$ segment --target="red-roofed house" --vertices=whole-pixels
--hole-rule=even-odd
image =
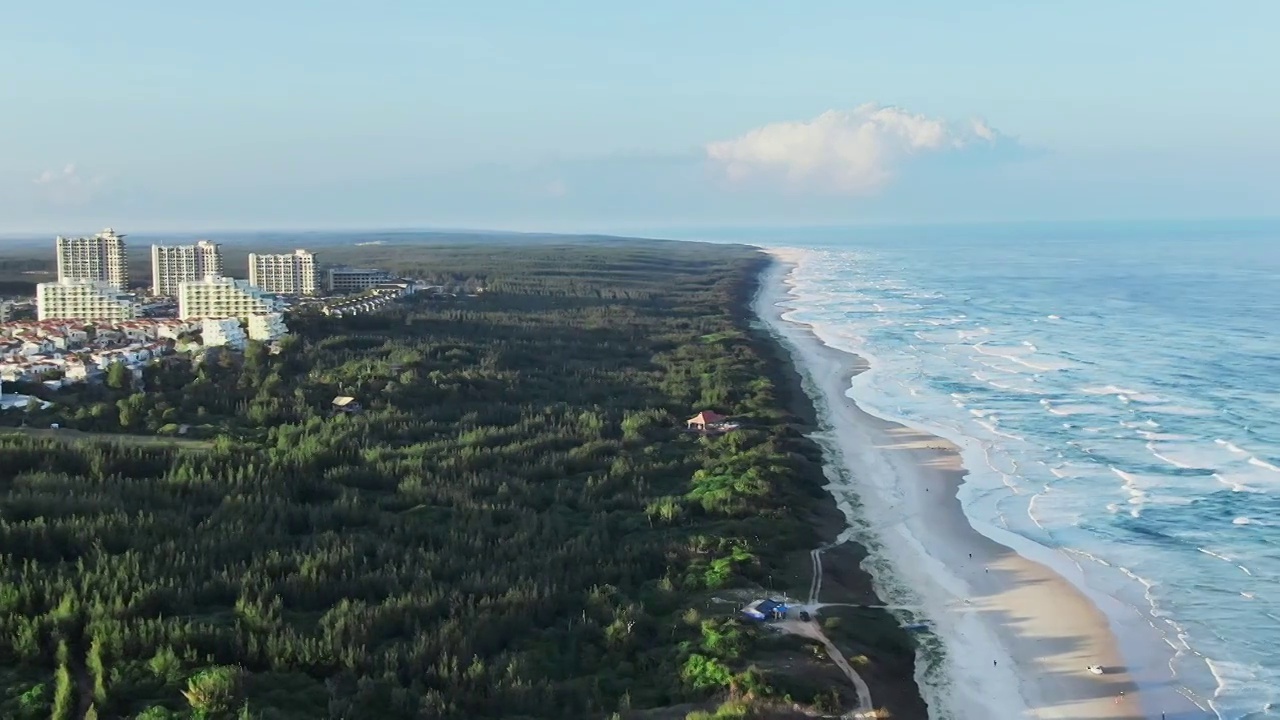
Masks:
[[[726,417],[711,411],[702,411],[687,421],[687,429],[701,432],[716,431],[726,418]]]

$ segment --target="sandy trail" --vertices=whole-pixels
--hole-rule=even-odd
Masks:
[[[846,676],[854,687],[858,696],[857,708],[843,716],[849,720],[872,720],[876,717],[869,688],[863,679],[847,661],[841,652],[825,634],[815,621],[787,620],[779,621],[775,626],[785,632],[810,638],[823,644],[829,657]]]

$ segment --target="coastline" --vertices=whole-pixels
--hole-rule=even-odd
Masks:
[[[958,447],[945,439],[864,412],[849,396],[852,379],[869,368],[862,357],[825,345],[809,326],[788,319],[789,275],[796,262],[783,252],[763,249],[773,260],[761,273],[754,309],[792,358],[818,411],[821,431],[814,436],[823,445],[831,484],[827,487],[844,513],[849,530],[840,537],[866,545],[873,556],[861,563],[872,572],[876,592],[908,622],[927,621],[941,642],[941,653],[916,658],[916,679],[934,717],[978,720],[993,717],[1142,719],[1206,718],[1205,713],[1174,690],[1134,682],[1109,619],[1076,585],[1050,568],[979,532],[969,520],[958,497],[966,473]],[[1091,675],[1086,668],[1094,663],[1107,669],[1103,675]]]

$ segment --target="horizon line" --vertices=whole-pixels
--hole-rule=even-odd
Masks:
[[[748,224],[707,222],[655,225],[640,224],[579,226],[572,228],[529,229],[525,226],[486,226],[482,223],[434,226],[394,225],[385,226],[349,224],[324,227],[296,225],[228,227],[160,227],[129,230],[128,234],[136,237],[140,235],[173,234],[186,236],[228,234],[278,233],[284,234],[359,233],[401,234],[406,233],[436,233],[632,237],[623,233],[637,232],[645,234],[707,230],[726,231],[764,231],[784,229],[841,229],[891,227],[950,227],[1044,225],[1157,224],[1280,223],[1280,215],[1210,216],[1186,218],[1135,217],[1127,218],[1013,219],[955,220],[874,220],[843,222],[765,222]],[[52,239],[57,236],[78,236],[64,231],[36,230],[0,231],[0,241]]]

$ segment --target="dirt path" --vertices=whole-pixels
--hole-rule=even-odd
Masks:
[[[209,441],[161,436],[92,432],[88,432],[65,428],[59,429],[19,427],[0,427],[0,435],[19,435],[36,438],[68,442],[87,441],[110,442],[125,445],[144,447],[171,447],[183,449],[208,450],[213,448],[213,442]]]
[[[73,717],[77,720],[84,718],[93,700],[93,683],[85,664],[83,656],[79,651],[78,647],[69,647],[68,668],[71,674],[77,690],[78,701]]]
[[[846,676],[857,692],[857,709],[843,716],[849,720],[872,720],[875,716],[869,686],[847,661],[841,652],[825,634],[816,620],[805,621],[787,619],[776,624],[780,629],[786,632],[811,638],[819,642],[824,646],[829,657]],[[813,573],[807,603],[804,609],[814,613],[819,603],[823,572],[821,554],[825,548],[819,548],[811,551]]]
[[[823,548],[819,548],[811,551],[812,568],[812,576],[809,594],[807,604],[812,605],[816,605],[821,591],[822,577],[822,564],[821,555]]]
[[[875,716],[869,687],[847,661],[841,652],[814,621],[784,620],[777,625],[785,632],[811,638],[823,644],[829,657],[846,676],[854,687],[858,697],[857,708],[844,716],[849,720],[872,720]]]

